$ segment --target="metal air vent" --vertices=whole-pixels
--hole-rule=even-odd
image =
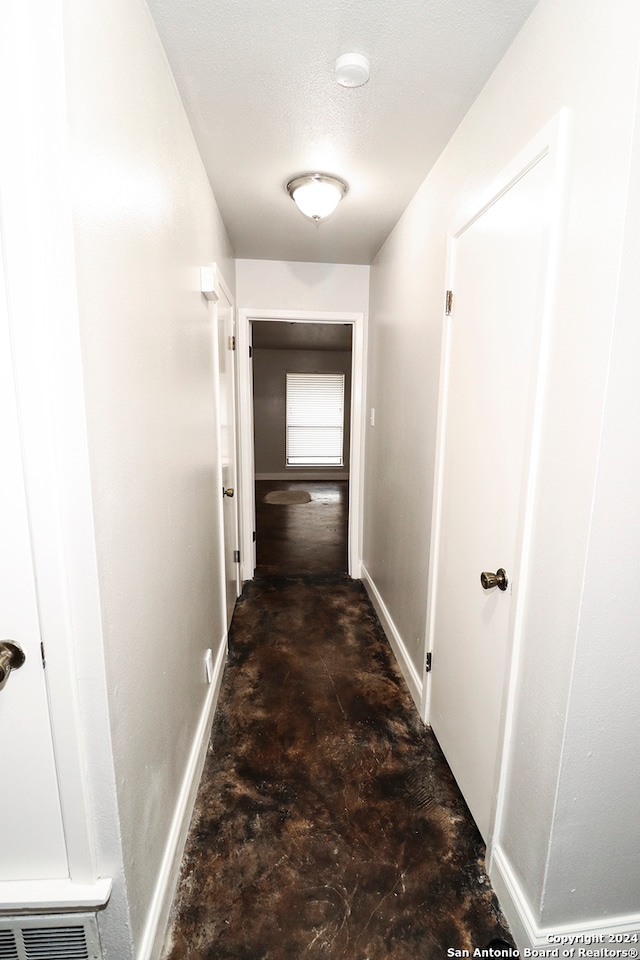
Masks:
[[[103,960],[95,916],[69,914],[51,916],[43,915],[24,917],[10,917],[0,918],[0,960]]]
[[[17,948],[15,936],[12,930],[6,929],[0,929],[0,960],[20,960]]]

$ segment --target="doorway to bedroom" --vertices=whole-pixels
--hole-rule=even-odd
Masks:
[[[256,320],[251,323],[253,404],[256,556],[255,575],[345,574],[348,570],[349,491],[351,438],[352,324],[271,320]]]

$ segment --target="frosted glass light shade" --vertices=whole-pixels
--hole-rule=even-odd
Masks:
[[[287,184],[287,190],[301,212],[307,217],[317,222],[329,216],[335,209],[348,190],[347,184],[340,179],[326,175],[316,174],[311,174],[296,177]]]

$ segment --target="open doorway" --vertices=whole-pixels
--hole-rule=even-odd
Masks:
[[[361,481],[362,448],[363,320],[362,314],[330,314],[240,310],[239,325],[241,465],[248,495],[243,502],[243,580],[269,573],[345,573],[360,577]],[[308,379],[341,381],[344,392],[340,421],[342,446],[335,447],[336,420],[324,425],[313,422],[329,445],[314,449],[318,459],[309,458],[308,435],[302,430],[304,444],[296,444],[305,420],[287,423],[287,375],[298,375],[306,389]],[[297,503],[272,503],[282,497],[302,501]]]
[[[351,422],[352,324],[290,322],[258,320],[252,321],[253,399],[256,542],[256,577],[272,574],[309,574],[346,573],[348,569],[348,520]]]

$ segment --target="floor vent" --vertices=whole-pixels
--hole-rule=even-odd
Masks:
[[[95,916],[71,914],[67,915],[0,918],[0,960],[102,960],[102,956]]]

